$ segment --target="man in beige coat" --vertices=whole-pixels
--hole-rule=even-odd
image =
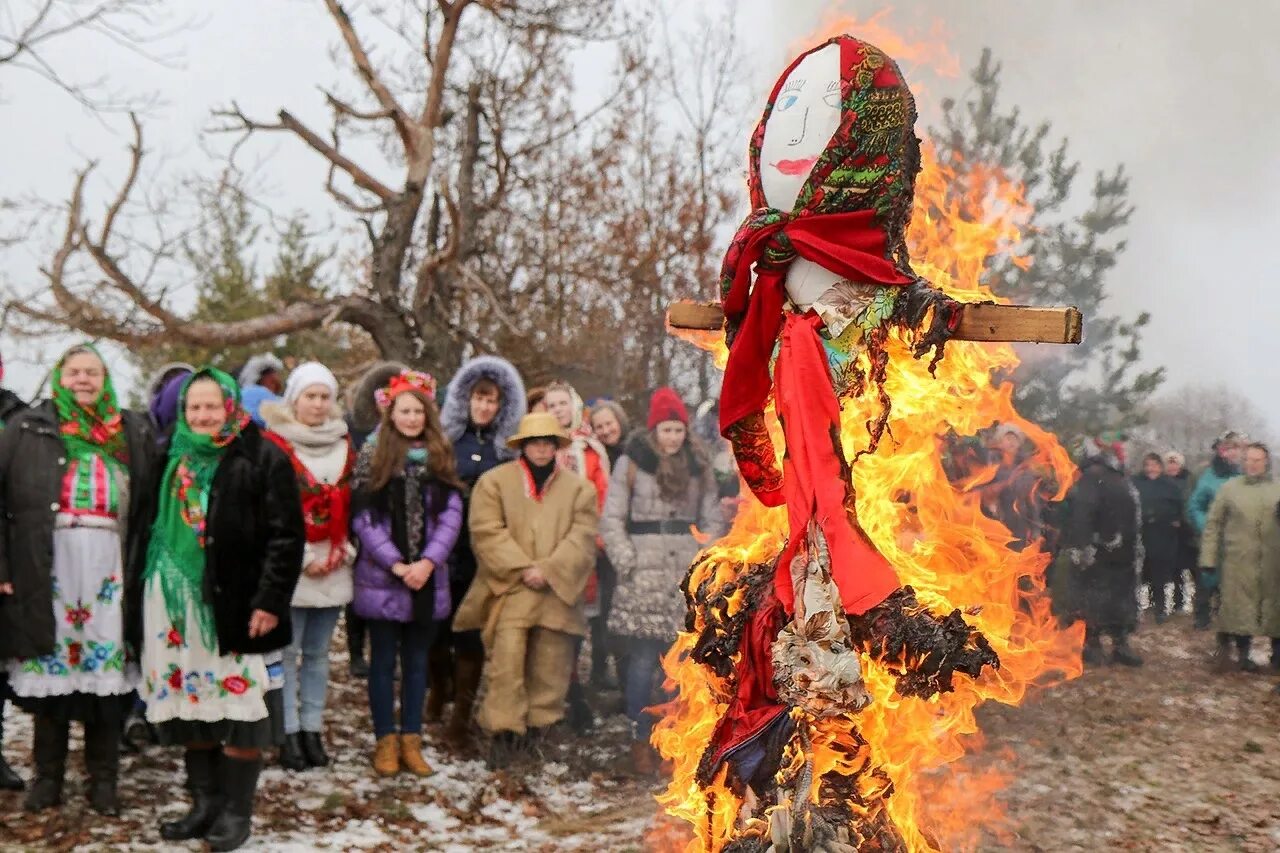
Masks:
[[[507,444],[522,451],[519,458],[492,469],[478,480],[472,495],[469,523],[472,545],[478,564],[477,576],[455,615],[455,630],[481,630],[486,652],[486,692],[478,714],[481,726],[494,737],[494,762],[501,763],[529,736],[562,720],[575,654],[576,638],[585,635],[587,625],[583,610],[585,588],[594,562],[598,519],[595,489],[586,479],[556,465],[556,451],[568,445],[570,439],[553,416],[546,412],[527,415]]]

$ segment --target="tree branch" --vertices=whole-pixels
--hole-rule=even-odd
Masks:
[[[338,0],[325,0],[326,6],[338,27],[361,79],[382,107],[384,112],[394,123],[405,150],[407,158],[412,158],[416,150],[416,138],[410,127],[410,119],[405,111],[374,69],[368,53],[356,32],[352,20]]]

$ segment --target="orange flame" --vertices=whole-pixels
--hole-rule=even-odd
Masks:
[[[974,435],[998,421],[1017,423],[1037,449],[1033,464],[1060,499],[1072,481],[1074,467],[1055,437],[1017,415],[1009,387],[996,378],[1019,363],[1011,345],[952,342],[933,377],[896,334],[891,341],[887,389],[893,401],[889,438],[854,466],[859,518],[868,535],[925,604],[938,613],[959,607],[997,650],[1003,667],[975,681],[958,675],[954,691],[927,701],[896,697],[892,675],[872,660],[863,668],[873,704],[854,719],[816,722],[811,747],[816,770],[848,771],[849,753],[835,748],[855,725],[870,746],[871,757],[894,784],[887,810],[912,851],[973,849],[981,831],[999,832],[1003,817],[994,795],[1003,782],[997,774],[978,775],[953,763],[981,741],[973,711],[985,700],[1018,705],[1030,687],[1081,674],[1082,625],[1062,630],[1051,614],[1043,583],[1048,557],[1037,548],[1009,550],[1009,529],[983,514],[979,487],[992,473],[977,471],[953,485],[943,470],[939,451],[943,435]],[[915,270],[959,301],[984,301],[995,297],[980,279],[991,256],[1015,251],[1029,211],[1020,187],[996,171],[969,165],[963,181],[926,146],[909,237]],[[698,761],[727,705],[724,687],[714,675],[688,658],[694,635],[682,634],[664,660],[669,686],[679,691],[655,733],[655,744],[674,765],[673,781],[659,800],[669,815],[687,822],[695,835],[684,847],[687,852],[720,850],[737,829],[742,803],[720,780],[703,790],[694,779]],[[745,563],[769,561],[780,551],[787,526],[785,509],[769,509],[747,499],[731,532],[705,552],[693,569],[693,587],[711,577],[714,589]],[[843,404],[843,442],[850,456],[867,445],[866,423],[876,412],[875,394]],[[721,366],[726,355],[722,334],[680,334],[715,353]],[[775,447],[782,447],[780,431],[773,421]]]

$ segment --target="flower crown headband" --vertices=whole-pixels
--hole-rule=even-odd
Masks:
[[[406,370],[393,377],[385,388],[379,389],[375,392],[375,402],[380,411],[390,407],[399,394],[409,391],[417,391],[423,394],[429,399],[435,401],[437,384],[434,377],[425,372],[410,370]]]

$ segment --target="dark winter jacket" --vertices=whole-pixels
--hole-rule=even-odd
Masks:
[[[13,583],[14,596],[0,596],[0,659],[35,657],[52,653],[55,640],[55,619],[52,602],[53,536],[67,460],[53,403],[49,400],[12,418],[0,434],[0,583]],[[156,451],[147,416],[127,411],[122,414],[128,450],[129,502],[122,545],[127,583],[131,577],[129,555],[143,549],[149,525],[142,519],[142,506]]]
[[[1218,492],[1226,482],[1240,475],[1238,469],[1220,456],[1215,456],[1210,466],[1201,473],[1187,502],[1186,514],[1198,534],[1202,533],[1206,524],[1209,510]]]
[[[1094,463],[1085,466],[1068,496],[1069,510],[1062,533],[1061,546],[1067,557],[1067,571],[1075,570],[1083,616],[1090,627],[1104,631],[1125,632],[1133,629],[1137,619],[1137,573],[1144,554],[1139,525],[1140,513],[1137,493],[1123,473],[1101,464]]]
[[[414,592],[391,570],[395,564],[426,558],[438,567],[443,567],[459,536],[464,521],[462,496],[455,490],[449,489],[445,507],[437,511],[432,505],[432,496],[438,493],[436,489],[427,489],[424,498],[427,515],[421,554],[407,557],[396,543],[390,516],[366,510],[357,513],[352,524],[353,531],[359,542],[359,552],[354,572],[355,587],[353,609],[362,618],[406,623],[414,620]],[[448,588],[447,585],[440,587],[441,595],[448,595]],[[447,599],[442,613],[448,613]]]
[[[465,362],[447,386],[441,410],[442,429],[453,444],[458,476],[469,488],[474,486],[481,476],[506,461],[514,458],[519,452],[506,446],[506,440],[515,433],[526,410],[526,394],[523,382],[516,368],[504,359],[493,356],[481,356]],[[472,550],[469,536],[460,536],[450,559],[451,595],[454,609],[461,602],[477,572],[476,559]],[[470,399],[473,388],[480,379],[489,379],[498,386],[501,398],[498,412],[491,424],[483,429],[475,427],[470,420]],[[469,512],[468,499],[464,499],[464,521]]]
[[[278,650],[292,643],[290,605],[302,565],[305,543],[305,530],[296,475],[287,454],[263,437],[257,426],[250,423],[226,449],[214,476],[209,496],[203,584],[205,601],[212,602],[220,653],[260,654]],[[129,595],[135,603],[128,627],[132,641],[142,640],[141,603],[146,555],[145,546],[132,553],[135,564]],[[145,510],[147,530],[154,522],[167,458],[161,457],[153,469]],[[262,637],[249,638],[248,631],[253,610],[262,610],[278,617],[278,627]]]
[[[1153,479],[1141,474],[1132,479],[1141,503],[1143,525],[1157,528],[1172,529],[1175,524],[1181,520],[1183,513],[1182,494],[1179,484],[1172,478],[1162,475]]]
[[[7,423],[27,408],[26,403],[19,398],[15,393],[7,389],[0,388],[0,430]]]

